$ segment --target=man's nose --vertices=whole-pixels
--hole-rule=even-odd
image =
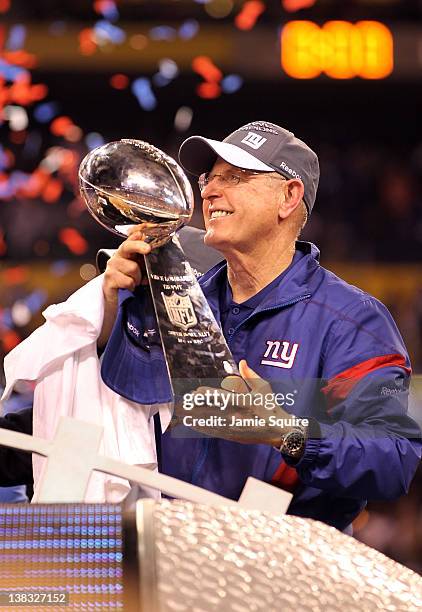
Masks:
[[[219,175],[214,175],[204,187],[201,191],[201,197],[204,199],[209,199],[215,196],[220,195],[221,191],[222,182]]]

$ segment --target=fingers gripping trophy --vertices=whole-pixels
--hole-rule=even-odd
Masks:
[[[194,199],[191,186],[184,172],[175,160],[151,144],[139,140],[126,139],[106,144],[91,151],[83,160],[79,169],[80,189],[89,211],[100,224],[108,230],[126,239],[131,227],[140,225],[146,241],[154,248],[145,258],[145,264],[169,375],[174,395],[178,395],[197,386],[207,380],[222,381],[227,375],[238,374],[237,366],[177,238],[177,231],[189,222],[193,213]]]

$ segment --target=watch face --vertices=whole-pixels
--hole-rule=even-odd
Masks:
[[[282,444],[281,451],[289,455],[295,456],[301,452],[304,446],[305,438],[303,433],[299,431],[293,431],[286,435]]]

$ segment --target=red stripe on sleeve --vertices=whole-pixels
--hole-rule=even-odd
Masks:
[[[356,365],[338,374],[327,382],[326,386],[322,390],[326,397],[329,412],[336,404],[344,400],[349,394],[354,387],[365,375],[378,369],[389,366],[395,366],[402,367],[409,376],[412,370],[406,366],[405,358],[399,354],[391,354],[372,358]]]
[[[271,484],[278,487],[288,491],[293,492],[296,487],[299,483],[299,477],[295,468],[290,466],[283,461],[280,464],[280,465],[273,476],[271,480]]]

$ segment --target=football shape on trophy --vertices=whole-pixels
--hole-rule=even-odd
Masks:
[[[149,143],[137,140],[125,139],[100,146],[89,153],[82,162],[79,169],[80,189],[89,211],[99,223],[109,230],[124,237],[134,225],[147,224],[145,232],[148,242],[157,243],[169,238],[179,229],[190,221],[193,212],[194,200],[191,186],[182,168],[169,156]]]

